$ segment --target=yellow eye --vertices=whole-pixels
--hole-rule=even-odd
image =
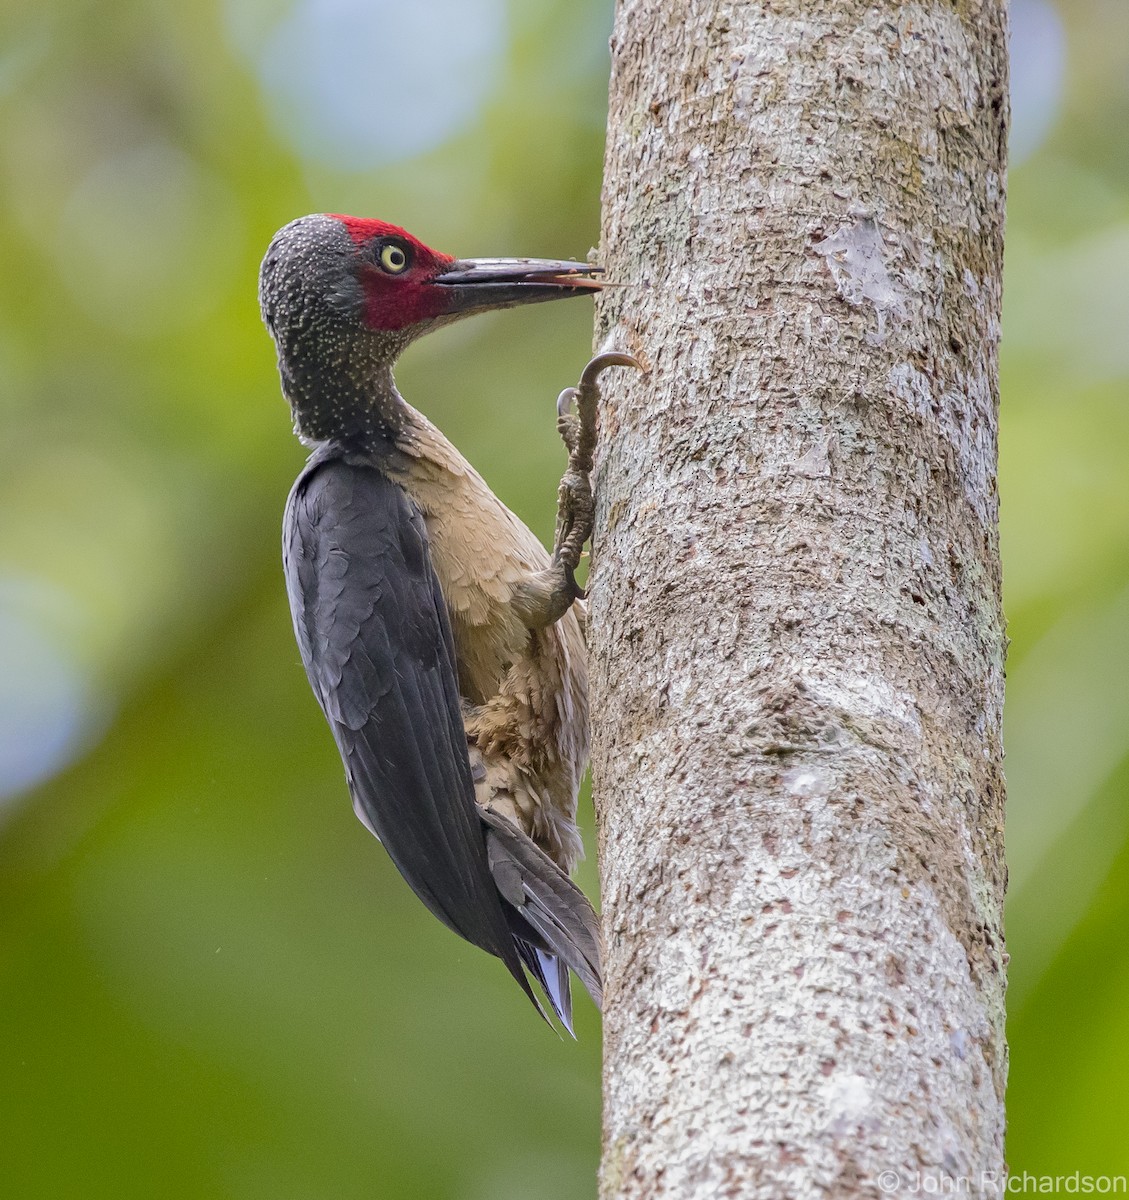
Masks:
[[[380,249],[379,261],[382,269],[391,274],[398,274],[403,272],[409,264],[408,255],[403,247],[394,243],[387,243]]]

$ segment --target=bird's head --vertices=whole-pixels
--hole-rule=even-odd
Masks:
[[[333,214],[318,214],[296,219],[278,232],[270,244],[260,270],[260,299],[264,321],[277,345],[284,386],[293,403],[298,399],[287,385],[309,370],[360,371],[366,363],[388,368],[407,344],[432,328],[474,313],[588,293],[599,288],[598,268],[579,262],[527,259],[457,259],[432,249],[399,227],[380,221]]]
[[[600,268],[579,262],[527,259],[457,259],[432,249],[399,227],[380,221],[333,214],[315,214],[292,221],[274,236],[261,266],[259,291],[263,318],[277,346],[283,388],[294,410],[299,433],[313,440],[352,431],[345,426],[387,424],[394,414],[382,393],[392,389],[390,367],[407,344],[435,327],[475,313],[598,291]]]

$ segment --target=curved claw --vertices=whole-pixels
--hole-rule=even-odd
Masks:
[[[584,368],[578,386],[567,388],[559,394],[557,403],[558,431],[569,453],[569,463],[558,492],[558,511],[553,563],[563,570],[563,586],[554,590],[554,598],[564,597],[564,606],[558,611],[552,604],[548,610],[553,621],[577,599],[586,597],[586,592],[576,583],[574,572],[581,556],[583,545],[591,537],[594,507],[590,475],[592,468],[597,432],[598,376],[611,366],[631,366],[644,371],[641,362],[626,353],[608,352],[594,356]],[[572,413],[574,404],[580,413]]]
[[[642,371],[646,370],[636,358],[629,354],[620,352],[606,352],[593,357],[586,366],[581,376],[579,385],[580,389],[589,388],[595,384],[600,374],[606,369],[613,366],[630,366]]]

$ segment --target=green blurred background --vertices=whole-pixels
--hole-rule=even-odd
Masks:
[[[255,303],[257,261],[275,228],[307,210],[380,215],[455,253],[583,256],[597,236],[611,0],[223,0],[202,4],[79,0],[3,8],[0,39],[0,1197],[551,1200],[593,1197],[599,1133],[599,1027],[582,999],[575,1045],[542,1028],[496,963],[450,936],[409,893],[349,809],[339,763],[298,664],[280,579],[279,528],[284,496],[301,462]],[[1129,1169],[1129,140],[1129,5],[1123,0],[1014,0],[1013,143],[1003,360],[1002,487],[1010,663],[1008,723],[1012,1083],[1009,1156],[1014,1170],[1103,1174]],[[562,456],[553,431],[553,399],[588,357],[591,307],[580,303],[486,317],[438,335],[404,359],[399,383],[476,463],[504,499],[547,539]]]

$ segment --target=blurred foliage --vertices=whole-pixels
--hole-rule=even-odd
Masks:
[[[426,49],[410,27],[373,51],[374,66],[459,75],[460,18],[497,31],[486,88],[448,100],[414,142],[367,135],[366,123],[410,122],[412,114],[379,90],[351,117],[356,138],[321,155],[313,116],[303,145],[287,141],[288,55],[321,16],[392,12],[392,5],[346,0],[236,0],[200,5],[71,0],[0,12],[0,667],[0,805],[0,1194],[20,1197],[450,1198],[454,1200],[571,1200],[592,1195],[599,1134],[598,1019],[581,1000],[576,1045],[549,1035],[495,962],[450,936],[412,897],[349,810],[338,761],[298,665],[279,575],[281,503],[301,463],[254,298],[258,259],[275,228],[307,210],[355,211],[400,222],[431,243],[459,253],[582,256],[597,236],[609,0],[470,0],[444,10]],[[1129,11],[1121,0],[1064,1],[1065,85],[1049,135],[1011,175],[1001,480],[1011,652],[1009,708],[1012,998],[1011,1164],[1026,1171],[1111,1173],[1129,1166],[1129,937],[1129,301]],[[592,314],[579,303],[504,314],[448,330],[407,355],[398,379],[540,535],[549,538],[560,459],[552,401],[587,358]],[[331,71],[293,86],[311,105],[340,103]]]
[[[1011,1061],[1008,1152],[1012,1168],[1036,1173],[1129,1173],[1129,739],[1129,287],[1129,6],[1119,0],[1065,0],[1058,6],[1065,33],[1066,67],[1059,117],[1038,151],[1010,172],[1002,358],[1001,487],[1006,610],[1011,638],[1006,729],[1009,790],[1008,843],[1011,883],[1007,917]]]

